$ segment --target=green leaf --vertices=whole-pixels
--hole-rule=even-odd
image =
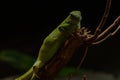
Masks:
[[[17,69],[21,70],[25,70],[31,67],[33,64],[35,60],[35,59],[30,56],[27,55],[16,50],[4,50],[0,52],[0,62],[7,64]]]

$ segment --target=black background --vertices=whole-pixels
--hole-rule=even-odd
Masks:
[[[12,1],[14,2],[9,1],[3,2],[2,6],[1,15],[1,20],[0,39],[0,50],[15,49],[27,54],[35,58],[36,58],[40,47],[44,38],[55,28],[65,19],[72,10],[80,10],[82,14],[82,20],[81,25],[86,27],[90,29],[92,32],[92,34],[98,25],[102,17],[104,10],[106,2],[106,0],[33,0],[32,2],[18,1]],[[95,47],[90,47],[88,53],[87,57],[83,65],[84,68],[97,69],[97,70],[106,71],[117,73],[120,71],[120,30],[116,35],[109,39],[108,39],[99,45]],[[120,11],[119,0],[113,0],[111,6],[110,12],[106,24],[103,29],[105,29],[120,15]],[[79,56],[80,50],[73,57],[69,64],[70,65],[76,66],[79,62]]]

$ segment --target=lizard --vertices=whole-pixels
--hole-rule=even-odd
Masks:
[[[14,80],[29,80],[32,78],[30,77],[34,75],[38,77],[36,73],[38,73],[39,69],[43,67],[47,61],[49,61],[55,54],[64,44],[70,35],[72,35],[72,33],[76,32],[79,28],[80,30],[82,17],[81,14],[81,12],[77,10],[73,10],[75,11],[71,11],[69,14],[61,24],[57,27],[44,39],[39,51],[37,59],[32,67],[33,68],[29,68],[31,69],[29,70],[24,74],[16,79]]]

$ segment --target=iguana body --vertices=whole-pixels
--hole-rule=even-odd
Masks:
[[[33,70],[35,73],[40,70],[37,70],[44,66],[46,62],[50,60],[53,56],[63,45],[70,35],[78,29],[80,29],[80,25],[81,15],[80,11],[72,11],[66,19],[55,29],[45,38],[41,47],[39,53],[38,57],[34,65],[33,64],[34,69],[31,68],[29,71],[19,78],[15,80],[28,80],[30,79],[32,74],[33,74]]]

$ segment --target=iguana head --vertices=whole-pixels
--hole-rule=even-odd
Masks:
[[[59,25],[59,29],[62,33],[62,31],[65,32],[72,33],[76,31],[78,29],[80,29],[80,23],[82,18],[81,13],[80,11],[74,11],[70,12],[68,17]]]
[[[82,18],[81,13],[80,11],[72,11],[71,13],[70,11],[69,17],[71,20],[70,19],[71,23],[75,23],[76,24],[80,22]]]
[[[81,20],[82,16],[81,18],[81,12],[79,11],[74,11],[70,12],[70,17],[73,18],[80,20],[79,19]]]

